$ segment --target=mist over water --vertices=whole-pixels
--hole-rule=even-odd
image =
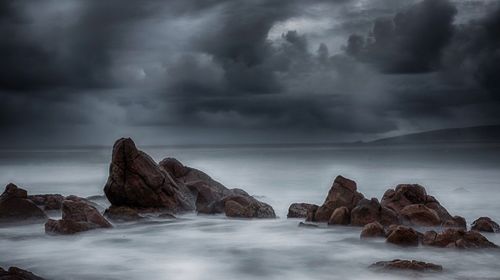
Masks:
[[[158,161],[166,157],[175,157],[186,165],[200,169],[230,188],[242,188],[273,206],[279,218],[275,220],[247,220],[229,219],[222,215],[214,216],[197,215],[193,213],[178,216],[177,220],[150,219],[146,221],[127,223],[116,223],[114,229],[89,231],[72,236],[47,236],[42,225],[0,227],[0,267],[19,266],[48,279],[335,279],[407,279],[409,274],[381,274],[366,268],[375,261],[396,259],[415,259],[443,265],[444,273],[423,275],[420,279],[500,279],[500,252],[496,250],[461,250],[423,247],[413,248],[402,248],[385,243],[383,239],[366,241],[359,239],[360,228],[338,226],[315,229],[298,227],[299,219],[286,219],[287,207],[294,202],[322,203],[335,177],[340,174],[356,181],[360,192],[367,197],[381,198],[385,190],[400,183],[420,183],[454,215],[460,215],[466,218],[468,224],[480,216],[488,216],[500,222],[500,145],[493,144],[485,146],[471,145],[448,145],[381,147],[255,147],[199,148],[146,147],[144,151]],[[0,151],[0,183],[14,182],[31,194],[48,193],[74,194],[83,197],[103,194],[102,189],[106,180],[111,156],[111,148],[65,149]],[[484,233],[490,241],[500,245],[500,235]],[[95,198],[103,209],[109,204],[104,198]]]

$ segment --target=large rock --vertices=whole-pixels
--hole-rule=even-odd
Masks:
[[[386,233],[384,228],[383,225],[378,222],[374,222],[367,224],[364,226],[360,236],[361,239],[370,238],[381,237],[385,237]]]
[[[385,271],[398,270],[406,271],[429,272],[441,272],[443,269],[441,265],[419,261],[413,260],[402,260],[397,259],[390,261],[384,261],[376,262],[369,267],[378,271]]]
[[[423,186],[416,184],[401,184],[397,185],[395,189],[390,189],[385,192],[381,201],[382,206],[387,207],[398,213],[402,210],[405,206],[413,204],[423,204],[426,202],[427,194],[425,189]]]
[[[394,244],[401,246],[418,246],[419,244],[419,233],[413,229],[409,227],[405,226],[396,226],[395,228],[390,230],[386,242]]]
[[[428,231],[424,233],[422,243],[423,245],[439,247],[466,248],[496,248],[497,246],[482,235],[479,232],[471,230],[472,231],[466,231],[461,229],[457,229],[449,228],[440,233],[433,231]]]
[[[496,232],[494,233],[500,232],[500,226],[494,221],[491,218],[487,217],[480,217],[472,223],[471,228],[473,230],[481,231],[486,232]]]
[[[441,225],[441,220],[436,211],[433,210],[427,207],[423,204],[413,204],[405,206],[400,212],[401,219],[405,224],[421,226],[437,226]]]
[[[338,175],[335,179],[333,184],[322,206],[319,207],[315,213],[314,217],[314,221],[321,222],[328,222],[334,210],[340,207],[345,207],[351,211],[364,196],[361,193],[357,192],[357,187],[356,182]]]
[[[363,226],[373,222],[378,222],[385,226],[388,226],[392,224],[398,224],[399,222],[398,215],[392,210],[386,207],[382,207],[376,198],[372,198],[371,200],[365,199],[360,200],[354,209],[352,209],[351,214],[350,220],[352,225],[357,226]]]
[[[17,267],[10,267],[7,271],[0,267],[0,280],[44,280],[44,279],[28,271],[21,269]]]
[[[46,214],[36,205],[31,200],[27,199],[27,190],[22,189],[11,183],[6,186],[4,193],[0,197],[0,223],[21,223],[42,222],[46,220],[47,218]]]
[[[349,210],[347,207],[343,206],[342,207],[336,208],[333,212],[328,222],[329,225],[348,225],[350,222],[350,215]]]
[[[307,218],[308,214],[317,210],[319,206],[314,204],[304,203],[294,203],[290,205],[287,216],[289,218]]]
[[[261,202],[250,196],[236,195],[231,195],[224,198],[223,201],[225,215],[229,217],[240,218],[276,218],[275,212],[271,206],[262,202]]]
[[[58,220],[49,219],[45,225],[45,231],[49,234],[72,234],[99,228],[108,228],[113,227],[99,212],[95,207],[81,200],[71,200],[65,199],[62,204],[62,219]]]
[[[64,200],[64,196],[63,196],[59,194],[39,194],[37,195],[28,195],[28,197],[27,198],[33,202],[38,206],[44,209],[45,210],[60,210],[62,206],[62,201]]]

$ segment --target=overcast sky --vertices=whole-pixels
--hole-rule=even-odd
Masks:
[[[424,130],[500,123],[500,0],[426,0],[422,1],[386,0],[301,1],[287,0],[187,0],[177,1],[69,0],[0,0],[0,146],[32,145],[52,145],[111,144],[117,137],[130,136],[142,144],[244,143],[283,142],[332,142],[362,140]]]

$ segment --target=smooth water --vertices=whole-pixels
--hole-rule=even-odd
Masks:
[[[240,220],[217,216],[180,215],[178,220],[151,220],[144,222],[115,224],[113,229],[92,231],[72,236],[46,236],[41,225],[0,227],[0,267],[20,266],[48,279],[312,279],[407,279],[412,274],[382,274],[373,272],[367,268],[373,262],[398,258],[423,260],[443,265],[444,273],[424,275],[419,279],[500,279],[500,253],[496,250],[461,250],[420,247],[416,248],[401,248],[385,243],[383,239],[370,241],[359,240],[360,228],[349,227],[299,228],[300,219],[286,219],[287,207],[293,202],[322,203],[336,175],[341,174],[357,181],[359,190],[367,197],[381,197],[386,189],[400,183],[420,183],[454,215],[464,216],[469,223],[479,216],[488,216],[500,222],[500,145],[456,145],[452,146],[400,147],[311,147],[149,148],[142,149],[159,161],[166,156],[178,158],[185,164],[202,170],[230,188],[237,187],[242,188],[273,206],[279,218],[275,220]],[[32,193],[59,193],[83,196],[102,195],[102,188],[106,180],[111,153],[111,149],[82,148],[61,150],[0,150],[0,184],[14,182]],[[492,241],[500,245],[500,234],[485,234]],[[107,206],[105,199],[97,199],[103,208]]]

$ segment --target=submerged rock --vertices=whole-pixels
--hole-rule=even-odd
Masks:
[[[19,223],[44,222],[47,218],[46,214],[34,203],[28,199],[27,192],[26,190],[19,188],[10,182],[6,187],[3,193],[0,197],[0,223]]]
[[[386,235],[385,229],[384,229],[383,225],[378,222],[374,222],[367,224],[364,226],[362,232],[361,230],[360,238],[364,239],[366,238],[385,237]]]
[[[7,271],[0,267],[0,280],[44,280],[44,278],[42,278],[26,270],[21,269],[17,267],[10,267]]]
[[[500,226],[494,221],[491,218],[487,217],[481,217],[477,219],[472,223],[471,228],[473,230],[487,232],[493,232],[497,233],[500,232]]]
[[[441,272],[443,269],[441,265],[419,261],[413,260],[404,260],[396,259],[391,261],[380,261],[375,263],[370,266],[370,268],[375,269],[379,271],[387,271],[396,270],[407,271],[430,272]]]
[[[290,205],[287,216],[289,218],[307,218],[308,214],[317,210],[319,206],[314,204],[304,203],[294,203]]]
[[[478,232],[473,230],[467,231],[461,229],[457,229],[449,228],[440,233],[433,231],[428,231],[424,233],[422,243],[423,245],[439,247],[458,248],[464,249],[473,248],[497,248],[498,246],[491,242],[485,237]]]
[[[112,226],[99,212],[95,207],[83,201],[77,200],[71,200],[65,199],[62,204],[62,219],[58,220],[49,219],[45,225],[45,231],[49,234],[72,234],[99,228],[111,228]]]
[[[394,244],[401,246],[418,246],[419,244],[419,233],[412,228],[406,226],[402,226],[400,225],[390,229],[387,237],[386,242]]]

